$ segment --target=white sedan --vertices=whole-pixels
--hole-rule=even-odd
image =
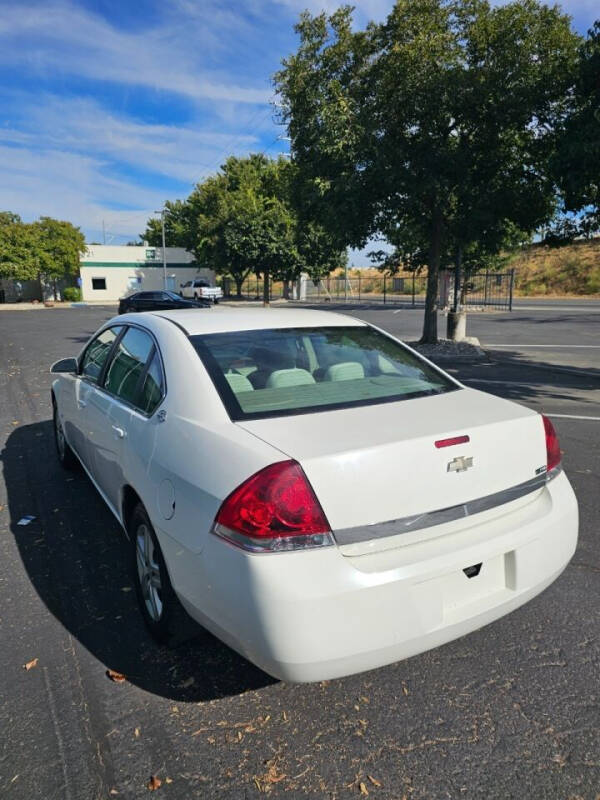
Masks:
[[[175,638],[183,611],[265,671],[281,679],[302,682],[333,678],[385,665],[455,639],[510,612],[540,593],[561,573],[575,551],[578,527],[577,501],[563,469],[557,437],[549,420],[528,408],[466,387],[391,336],[359,320],[319,310],[229,309],[124,314],[107,322],[77,357],[55,363],[52,396],[58,458],[66,468],[79,461],[130,538],[132,567],[144,620],[157,640]]]

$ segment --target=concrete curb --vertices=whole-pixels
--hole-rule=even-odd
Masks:
[[[46,311],[89,308],[118,308],[118,304],[112,303],[98,303],[78,301],[74,302],[57,303],[52,306],[46,306],[42,303],[20,303],[0,304],[0,313],[4,311],[13,312],[21,312],[45,310]]]

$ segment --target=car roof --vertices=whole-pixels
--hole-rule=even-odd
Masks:
[[[217,333],[236,331],[281,328],[306,327],[365,326],[364,322],[342,314],[326,311],[291,308],[258,308],[224,307],[217,308],[146,312],[136,317],[151,316],[159,316],[172,321],[181,327],[190,335]]]

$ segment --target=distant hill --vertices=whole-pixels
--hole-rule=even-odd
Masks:
[[[511,259],[509,267],[515,269],[515,292],[522,295],[589,295],[600,294],[600,238],[592,240],[581,241],[559,248],[552,248],[546,245],[534,244],[523,249]]]

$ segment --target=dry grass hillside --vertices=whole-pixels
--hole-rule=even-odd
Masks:
[[[534,244],[522,250],[511,259],[509,266],[515,269],[515,288],[517,293],[523,295],[589,295],[600,294],[600,238],[594,240],[577,242],[561,248],[551,248],[544,245]]]

